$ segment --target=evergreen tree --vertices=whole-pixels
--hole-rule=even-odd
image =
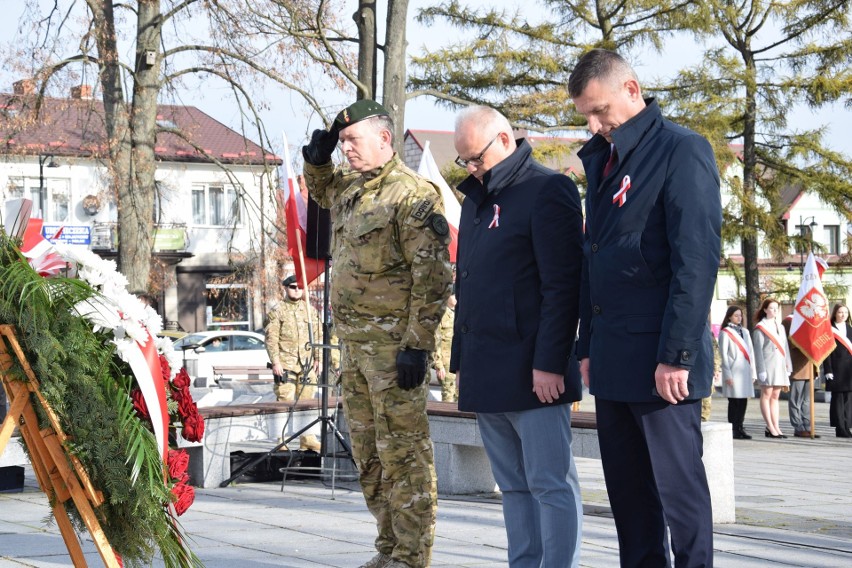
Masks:
[[[719,155],[730,141],[742,140],[741,176],[729,177],[734,198],[726,211],[726,240],[741,239],[748,317],[753,315],[759,306],[758,236],[762,236],[769,250],[777,256],[787,253],[790,245],[785,228],[779,221],[781,211],[780,192],[791,185],[816,194],[852,222],[852,164],[849,157],[825,147],[823,127],[794,132],[786,122],[791,109],[800,104],[815,109],[840,100],[852,106],[852,71],[848,68],[852,52],[852,29],[849,18],[849,0],[790,0],[784,1],[746,0],[736,3],[719,0],[703,0],[701,6],[713,32],[714,47],[707,50],[699,64],[683,71],[672,86],[659,92],[668,100],[676,121],[705,134],[714,144]],[[802,235],[796,245],[806,246]]]

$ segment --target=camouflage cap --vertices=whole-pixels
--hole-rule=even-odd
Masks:
[[[347,107],[340,112],[335,119],[334,123],[334,127],[340,130],[363,120],[377,116],[390,116],[390,113],[380,104],[372,100],[364,99],[356,102]]]
[[[297,278],[293,275],[291,275],[287,277],[282,281],[282,285],[286,287],[292,284],[297,283]]]

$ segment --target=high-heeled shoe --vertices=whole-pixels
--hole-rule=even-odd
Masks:
[[[771,433],[768,429],[765,429],[765,437],[772,438],[780,439],[781,438],[787,438],[783,434],[775,435]]]

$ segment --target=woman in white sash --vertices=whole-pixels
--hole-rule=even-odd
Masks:
[[[852,380],[852,327],[849,323],[849,309],[841,304],[836,304],[833,309],[831,318],[836,346],[834,350],[824,362],[824,370],[827,381],[826,389],[831,391],[830,416],[830,425],[835,427],[837,437],[847,438],[852,437]]]
[[[732,425],[733,439],[749,439],[753,438],[744,430],[743,424],[749,398],[754,394],[754,383],[757,377],[755,363],[754,350],[748,330],[743,329],[743,312],[739,306],[734,305],[729,307],[722,322],[718,340],[721,363],[722,387],[722,395],[728,398],[728,422]]]
[[[779,398],[782,390],[789,387],[789,375],[792,371],[792,364],[787,339],[782,326],[778,323],[779,305],[777,301],[767,297],[754,317],[757,324],[752,334],[758,382],[761,386],[760,408],[766,425],[765,436],[772,438],[787,438],[780,430],[779,419]]]

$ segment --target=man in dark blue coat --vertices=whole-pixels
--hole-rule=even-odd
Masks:
[[[583,377],[595,399],[600,447],[605,478],[619,539],[621,563],[624,567],[669,566],[667,524],[676,567],[712,567],[712,510],[702,455],[700,400],[711,393],[713,362],[708,315],[719,265],[721,214],[719,178],[711,146],[704,138],[663,118],[656,101],[643,99],[636,74],[624,59],[610,51],[594,50],[581,57],[569,80],[569,91],[578,111],[587,118],[593,137],[579,152],[587,175],[586,215],[580,332],[577,352]]]
[[[571,452],[570,403],[581,398],[582,389],[577,360],[571,357],[578,324],[578,304],[582,258],[582,216],[578,189],[569,178],[541,166],[532,159],[530,145],[524,140],[516,141],[508,120],[490,107],[473,107],[462,112],[456,120],[455,146],[459,156],[456,161],[471,174],[458,188],[465,195],[460,222],[457,265],[457,304],[450,367],[459,382],[459,409],[476,412],[480,432],[496,481],[503,494],[503,508],[508,541],[509,564],[513,568],[566,568],[578,565],[581,536],[582,506],[576,469]]]

